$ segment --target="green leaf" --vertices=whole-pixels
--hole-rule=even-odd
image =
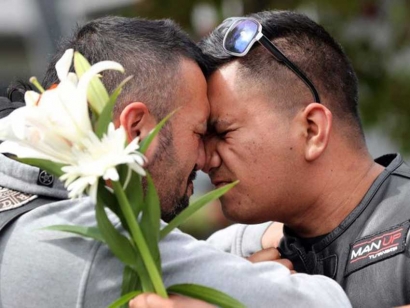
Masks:
[[[122,292],[121,294],[124,295],[132,291],[134,291],[140,289],[139,284],[140,286],[140,282],[138,274],[131,268],[127,266],[124,267],[123,275]]]
[[[89,227],[73,225],[52,225],[54,226],[49,226],[42,229],[48,230],[52,230],[66,232],[77,234],[86,237],[92,238],[98,241],[105,242],[98,228],[94,227]]]
[[[157,124],[153,130],[140,142],[140,151],[143,155],[146,152],[149,146],[161,129],[170,118],[170,117],[174,115],[174,113],[179,109],[175,110],[169,114]]]
[[[133,171],[131,171],[131,177],[129,182],[126,188],[125,189],[125,193],[128,200],[133,210],[135,217],[138,217],[143,207],[144,199],[144,195],[141,176],[137,173]]]
[[[166,290],[171,293],[175,293],[202,300],[215,305],[222,308],[242,308],[240,307],[246,308],[243,304],[230,296],[220,291],[207,287],[199,285],[191,284],[182,284],[178,285],[173,285]]]
[[[236,185],[239,181],[234,182],[226,185],[210,192],[204,195],[196,200],[192,203],[169,223],[167,226],[160,231],[160,239],[162,239],[174,229],[184,222],[196,212],[208,203],[215,200],[219,198]]]
[[[91,66],[87,59],[81,54],[79,52],[75,52],[74,55],[74,68],[75,72],[79,79],[80,78],[81,78],[84,73],[91,68]]]
[[[123,305],[127,305],[128,308],[128,302],[136,296],[142,293],[142,291],[134,291],[132,292],[131,292],[122,296],[118,299],[109,305],[108,308],[115,308],[119,307]]]
[[[118,91],[113,93],[113,94],[110,98],[107,104],[105,104],[104,108],[101,113],[95,125],[95,132],[97,136],[101,139],[106,132],[107,132],[109,124],[110,123],[112,122],[112,117],[113,117],[112,113],[116,100],[120,93],[121,93],[122,89],[118,89]]]
[[[130,233],[132,236],[132,240],[139,252],[147,270],[149,278],[153,285],[157,294],[167,299],[167,294],[162,280],[162,276],[156,265],[154,260],[151,255],[151,253],[143,233],[137,219],[134,215],[132,208],[126,196],[123,188],[118,181],[112,181],[112,186],[119,203],[122,211],[130,229]],[[138,274],[139,274],[144,286],[144,281],[145,277],[143,277],[144,273],[139,272],[137,267]]]
[[[107,206],[111,210],[120,218],[123,228],[130,232],[129,229],[128,224],[125,218],[124,214],[121,210],[121,208],[118,203],[117,197],[107,189],[104,185],[105,185],[104,180],[100,179],[98,187],[98,192],[97,196],[99,199],[99,201],[104,200],[104,202]],[[150,277],[148,273],[139,251],[139,247],[132,246],[134,249],[134,266],[130,267],[137,272],[142,284],[143,290],[146,292],[156,292],[151,282]],[[108,227],[112,224],[108,221],[107,223]],[[109,244],[110,249],[112,250]],[[101,214],[105,214],[105,212]]]
[[[110,191],[109,191],[107,187],[106,188],[105,180],[101,178],[99,179],[98,188],[98,194],[104,202],[110,209],[112,211],[116,214],[118,214],[117,212],[119,211],[119,207],[117,199],[114,194]]]
[[[158,245],[159,240],[160,224],[161,209],[160,208],[160,201],[157,193],[152,179],[149,173],[147,173],[147,191],[144,204],[143,212],[140,224],[143,234],[145,238],[152,257],[159,272],[161,272],[160,255]]]
[[[155,293],[155,289],[149,277],[149,274],[139,253],[138,254],[139,257],[136,260],[136,267],[138,270],[138,272],[127,266],[125,266],[123,273],[122,291],[122,295],[135,290],[141,290],[144,292],[148,292]]]
[[[130,242],[128,238],[118,232],[114,227],[111,222],[108,218],[103,205],[101,198],[101,196],[97,195],[96,214],[97,223],[101,233],[105,241],[112,252],[120,261],[134,269],[136,269],[136,262],[138,255],[134,247]]]
[[[56,176],[57,177],[59,177],[65,173],[60,169],[66,165],[63,164],[49,161],[49,160],[33,158],[14,158],[18,161],[22,163],[30,165],[35,166],[46,171],[47,172]]]
[[[103,84],[98,76],[95,76],[90,83],[87,94],[87,98],[90,106],[97,115],[100,115],[105,105],[109,100],[109,95]],[[77,76],[81,77],[91,66],[85,57],[78,52],[74,52],[74,66]]]
[[[121,296],[126,295],[131,292],[136,291],[141,292],[141,283],[138,274],[128,266],[125,266],[123,272],[123,276],[122,287]],[[124,308],[128,308],[128,305],[124,306]]]
[[[119,180],[122,186],[123,186],[129,174],[129,168],[127,164],[120,164],[122,165],[117,165],[116,168],[119,175]]]
[[[98,198],[101,198],[109,209],[115,213],[119,218],[124,229],[130,234],[129,226],[123,212],[122,212],[116,196],[108,190],[105,186],[104,180],[100,179],[98,187]],[[135,265],[132,269],[136,270],[142,286],[144,292],[155,292],[155,289],[151,281],[150,276],[147,270],[140,254],[138,247],[132,246],[136,255],[135,260]],[[136,219],[137,215],[132,219]]]
[[[138,255],[141,256],[138,258],[137,263],[138,272],[140,280],[140,284],[137,289],[140,289],[140,285],[144,292],[156,293],[155,288],[150,278],[150,276],[146,267],[142,259],[142,256]]]
[[[137,272],[143,287],[143,291],[148,292],[154,292],[154,288],[151,281],[149,273],[148,273],[138,249],[131,243],[129,239],[118,232],[109,220],[106,214],[99,195],[97,195],[98,200],[96,206],[96,215],[98,226],[105,241],[113,254],[122,262],[133,270]]]
[[[99,179],[98,188],[98,196],[100,196],[106,206],[114,213],[115,213],[120,220],[122,225],[126,231],[130,231],[128,229],[128,225],[121,211],[119,206],[118,201],[114,194],[108,190],[109,189],[105,186],[105,182],[106,181],[101,178]]]
[[[121,82],[119,86],[115,89],[109,98],[108,102],[105,105],[96,123],[95,130],[96,135],[100,138],[104,135],[103,134],[107,132],[108,126],[110,122],[112,122],[113,115],[112,113],[117,99],[121,92],[123,87],[127,82],[133,78],[133,76],[129,76]]]

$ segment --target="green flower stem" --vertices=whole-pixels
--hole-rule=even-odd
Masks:
[[[168,298],[168,296],[160,275],[151,256],[150,252],[139,225],[134,217],[134,215],[131,207],[122,188],[120,183],[116,181],[112,181],[112,185],[116,196],[119,202],[121,209],[123,212],[128,225],[132,236],[136,245],[139,250],[150,277],[153,285],[158,295],[162,296],[164,298]]]

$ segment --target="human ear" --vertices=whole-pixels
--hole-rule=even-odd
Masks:
[[[312,103],[305,108],[303,112],[303,117],[305,125],[305,146],[304,153],[306,161],[313,161],[320,157],[324,152],[328,144],[331,129],[332,125],[332,115],[329,109],[321,104],[316,103]]]
[[[127,134],[127,137],[129,141],[133,140],[136,137],[140,137],[140,139],[144,139],[153,128],[155,127],[156,123],[155,119],[150,113],[147,107],[144,103],[140,102],[132,102],[125,107],[122,111],[119,118],[120,125],[123,126]]]

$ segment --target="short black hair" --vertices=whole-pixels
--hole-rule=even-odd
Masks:
[[[138,18],[131,18],[108,16],[91,21],[76,30],[72,37],[60,43],[58,50],[49,65],[42,84],[46,88],[59,81],[55,69],[55,64],[61,57],[66,49],[71,48],[79,52],[92,64],[105,60],[117,61],[125,67],[126,75],[113,71],[106,71],[102,73],[102,80],[110,94],[126,76],[133,75],[133,79],[125,86],[121,95],[118,100],[114,110],[115,115],[118,115],[126,104],[132,101],[141,101],[146,103],[153,115],[158,119],[162,118],[172,110],[179,79],[177,78],[180,61],[185,58],[196,62],[206,75],[206,61],[200,49],[176,23],[169,19],[159,20],[150,20]]]
[[[265,11],[249,15],[260,22],[263,28],[263,33],[293,62],[303,71],[312,82],[318,91],[324,105],[328,107],[336,119],[340,119],[339,123],[347,123],[360,138],[363,142],[364,136],[358,110],[358,81],[350,61],[340,45],[331,36],[324,28],[302,14],[290,11]],[[295,87],[294,83],[296,76],[286,67],[277,61],[259,44],[255,44],[247,56],[240,58],[230,55],[224,50],[222,44],[224,35],[230,24],[223,24],[202,40],[199,45],[204,53],[211,58],[209,69],[211,73],[222,66],[236,60],[240,63],[239,69],[243,76],[255,79],[260,83],[264,83],[269,95],[273,94],[272,91],[282,91],[287,100],[283,102],[284,108],[292,109],[293,105],[291,91],[300,91],[299,87]],[[303,89],[307,94],[308,89],[304,83]],[[284,77],[287,73],[291,79]]]

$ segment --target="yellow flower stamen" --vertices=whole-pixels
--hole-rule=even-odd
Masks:
[[[39,82],[36,77],[32,76],[34,77],[32,77],[28,80],[41,92],[39,93],[44,93],[45,91],[44,89]]]

